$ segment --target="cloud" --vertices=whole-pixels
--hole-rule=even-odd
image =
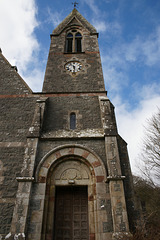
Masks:
[[[18,71],[25,81],[33,91],[41,91],[42,87],[42,83],[44,75],[44,71],[43,60],[45,55],[43,52],[43,56],[40,61],[40,46],[37,39],[35,34],[35,30],[40,24],[37,19],[37,14],[38,10],[34,0],[21,1],[17,0],[12,1],[8,0],[1,0],[0,15],[0,27],[1,31],[0,38],[0,45],[3,54],[8,60],[12,65],[16,65],[18,67]]]
[[[120,35],[122,31],[122,28],[120,24],[118,23],[120,22],[114,21],[112,23],[111,21],[108,25],[108,29],[107,29],[110,34],[115,35],[117,35],[120,39]]]
[[[155,66],[155,67],[159,66],[160,58],[160,27],[157,27],[155,31],[146,38],[144,40],[144,36],[137,36],[129,43],[125,43],[122,39],[115,41],[111,48],[103,46],[104,50],[102,53],[102,58],[104,77],[107,89],[111,92],[114,98],[118,92],[129,86],[130,81],[130,74],[134,73],[135,69],[134,68],[134,64],[136,64],[136,68],[141,71],[144,76],[145,74],[145,69],[151,76],[151,71],[152,71],[151,67]],[[129,90],[132,95],[133,89],[136,94],[138,98],[141,98],[140,94],[138,95],[139,91],[136,90],[143,86],[137,86],[138,84],[142,84],[142,80],[138,83],[132,83],[132,89]],[[149,67],[147,71],[146,67]],[[145,82],[145,76],[143,80]]]
[[[112,67],[104,69],[104,76],[107,90],[108,88],[112,93],[113,95],[114,93],[120,91],[126,84],[127,86],[128,78],[127,74],[124,73],[126,72],[121,71],[117,71],[116,68]]]
[[[121,51],[121,47],[117,46],[112,47],[114,48],[107,48],[107,54],[105,49],[104,53],[102,50],[102,57],[103,71],[106,88],[110,92],[114,95],[121,91],[123,88],[128,86],[129,81],[128,70],[128,66],[126,61],[125,60]]]
[[[123,47],[123,52],[125,48],[127,50],[123,53],[125,53],[125,57],[126,61],[131,62],[135,62],[137,59],[139,55],[140,54],[139,49],[141,50],[140,46],[142,46],[142,41],[138,38],[140,37],[136,37],[130,44],[124,44]]]
[[[144,64],[148,66],[152,66],[160,63],[160,26],[158,26],[154,32],[150,34],[147,38],[145,38],[141,36],[137,36],[132,42],[128,44],[124,44],[123,49],[123,51],[125,54],[126,61],[132,62],[139,61],[143,62]]]
[[[112,49],[109,49],[109,53],[108,56],[111,56],[108,62],[109,62],[110,67],[118,66],[117,67],[122,66],[127,68],[127,64],[133,63],[135,62],[139,62],[144,65],[148,66],[152,67],[151,66],[159,64],[160,60],[160,27],[157,27],[157,28],[153,33],[148,36],[148,38],[145,38],[141,36],[137,36],[129,43],[121,42],[117,41]],[[120,30],[120,26],[116,28]],[[105,57],[105,61],[107,61],[107,57]]]
[[[152,96],[155,96],[160,95],[160,81],[156,82],[155,82],[145,85],[141,86],[141,88],[137,87],[136,91],[134,91],[135,95],[135,97],[137,97],[142,100],[144,99],[149,100],[150,100],[150,97],[152,100]],[[141,91],[138,90],[141,89]]]
[[[150,66],[151,66],[158,63],[159,65],[160,59],[160,26],[156,29],[155,33],[152,34],[149,38],[149,39],[144,42],[142,46],[144,56],[146,57],[146,64]]]
[[[1,0],[0,15],[0,27],[1,31],[0,38],[0,45],[5,56],[10,61],[12,65],[17,65],[21,70],[25,70],[28,63],[34,60],[34,52],[39,50],[39,45],[34,33],[35,28],[38,26],[38,22],[36,18],[37,10],[34,0],[21,1],[17,0],[12,1],[8,0]]]
[[[107,26],[105,22],[103,21],[101,21],[93,19],[92,21],[92,25],[95,27],[98,32],[105,32],[107,28]]]
[[[154,38],[155,39],[149,37],[144,43],[140,38],[136,38],[132,45],[118,43],[111,49],[107,49],[107,54],[103,53],[102,58],[104,77],[106,84],[106,89],[109,90],[109,93],[111,100],[115,106],[118,129],[120,134],[128,144],[128,148],[132,169],[133,172],[136,173],[138,168],[137,164],[138,160],[138,156],[141,150],[142,144],[142,140],[144,136],[143,130],[144,130],[143,126],[145,125],[146,119],[151,117],[154,112],[156,112],[158,106],[160,102],[160,87],[159,78],[149,84],[147,84],[142,80],[134,85],[128,90],[128,87],[131,87],[130,82],[130,74],[132,74],[133,68],[131,71],[130,67],[133,62],[138,62],[138,60],[144,60],[143,65],[148,65],[148,63],[157,64],[158,62],[158,53],[155,58],[155,52],[153,52],[153,56],[145,55],[143,48],[146,44],[152,40],[158,46],[158,37]],[[135,106],[132,105],[132,99],[122,98],[122,92],[124,92],[124,88],[133,97],[136,102]],[[152,43],[150,47],[149,43],[148,48],[152,49]]]
[[[92,21],[92,25],[96,28],[98,32],[108,32],[106,33],[110,35],[109,36],[113,35],[117,35],[118,33],[118,36],[121,32],[121,27],[119,23],[117,22],[107,22],[105,19],[103,22],[101,18],[100,20],[97,16],[97,18],[93,18]]]
[[[44,78],[44,70],[37,68],[34,69],[30,72],[25,72],[21,74],[23,75],[21,75],[25,81],[29,85],[33,92],[37,92],[38,90],[38,92],[42,91],[42,87]]]
[[[96,16],[100,16],[100,11],[97,5],[96,5],[94,0],[88,0],[84,2],[89,6]]]
[[[144,137],[144,127],[146,120],[151,117],[154,112],[156,112],[160,102],[160,86],[159,79],[155,79],[149,84],[147,84],[142,76],[145,75],[145,69],[150,76],[153,68],[151,67],[158,67],[160,60],[160,27],[157,27],[151,34],[146,37],[138,35],[129,43],[124,41],[121,34],[121,26],[119,29],[120,39],[115,39],[115,43],[110,45],[113,47],[103,46],[104,51],[102,51],[102,60],[104,77],[106,84],[106,88],[109,92],[111,100],[115,106],[118,129],[120,134],[128,144],[128,149],[133,173],[137,173],[139,165],[137,167],[138,156],[141,151],[142,145],[142,141]],[[130,77],[134,78],[135,64],[137,69],[141,71],[141,76],[143,79],[137,82],[137,78],[135,83],[130,83]],[[131,97],[131,99],[123,98],[122,100],[122,92],[125,96],[125,90]],[[132,100],[137,104],[133,106]],[[108,31],[108,26],[105,31]]]
[[[47,21],[48,23],[52,23],[54,27],[54,28],[58,26],[61,22],[62,21],[62,17],[60,13],[59,12],[55,12],[53,13],[51,9],[49,7],[47,8],[48,16]]]
[[[131,68],[132,64],[135,63],[141,62],[141,66],[150,66],[157,65],[159,62],[159,29],[158,27],[154,33],[150,35],[144,40],[142,37],[138,36],[130,43],[125,43],[121,41],[117,41],[112,48],[107,48],[107,53],[102,51],[102,58],[104,77],[106,84],[106,89],[109,90],[109,93],[111,100],[115,106],[117,123],[118,125],[118,130],[120,134],[128,144],[128,149],[132,170],[134,173],[138,173],[139,166],[137,164],[139,156],[142,146],[142,141],[144,137],[144,127],[146,120],[151,117],[154,112],[156,112],[160,102],[160,86],[159,79],[155,80],[149,84],[142,80],[134,85],[128,90],[128,87],[131,87],[130,82],[130,74],[132,74],[133,68]],[[122,92],[124,92],[124,88],[133,97],[137,104],[133,107],[132,103],[132,99],[122,98]],[[148,71],[153,70],[149,68]]]
[[[160,90],[157,92],[155,84],[153,84],[154,86],[151,85],[145,86],[141,89],[142,98],[139,102],[138,106],[135,108],[131,110],[130,108],[128,111],[128,104],[127,102],[123,103],[122,100],[118,94],[113,100],[113,102],[116,106],[116,114],[117,118],[118,128],[120,134],[128,144],[128,148],[130,159],[131,164],[133,172],[136,173],[139,168],[137,165],[138,159],[139,161],[138,156],[141,151],[143,138],[144,138],[144,126],[146,122],[146,120],[152,116],[154,112],[156,112],[158,106],[160,102]],[[157,86],[158,89],[160,89],[159,83]],[[146,96],[146,92],[148,93]]]

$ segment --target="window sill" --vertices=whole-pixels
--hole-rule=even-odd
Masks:
[[[86,52],[64,52],[64,54],[84,54]]]

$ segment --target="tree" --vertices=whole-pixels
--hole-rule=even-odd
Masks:
[[[133,176],[133,179],[135,191],[142,205],[143,212],[144,216],[144,221],[145,225],[144,226],[144,230],[141,226],[140,230],[139,227],[135,233],[133,240],[152,240],[154,235],[154,240],[159,240],[160,238],[160,227],[159,229],[160,223],[160,187],[152,185],[151,183],[146,180],[142,178],[137,176]]]
[[[147,120],[147,123],[145,127],[145,137],[143,141],[143,144],[142,153],[140,157],[141,160],[143,165],[141,169],[146,178],[154,185],[159,185],[160,187],[160,109],[158,109],[158,112],[154,114],[151,118]]]
[[[149,119],[147,121],[145,128],[145,136],[143,140],[142,152],[140,156],[141,164],[142,162],[140,169],[143,173],[142,177],[144,178],[134,176],[134,184],[135,190],[142,204],[144,212],[145,220],[145,229],[137,229],[134,236],[133,240],[144,240],[142,239],[148,240],[153,239],[153,235],[155,240],[160,240],[160,232],[159,228],[160,224],[160,108],[158,111]]]

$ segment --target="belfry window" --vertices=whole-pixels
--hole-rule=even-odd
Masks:
[[[76,130],[76,114],[72,112],[70,115],[70,129],[74,130],[75,128]]]
[[[73,44],[73,36],[70,32],[67,36],[67,52],[70,52],[68,53],[72,52]]]
[[[69,53],[77,53],[82,52],[82,37],[81,33],[77,32],[77,30],[72,30],[72,34],[71,32],[67,34],[66,43],[66,52]]]
[[[81,52],[82,50],[81,42],[82,38],[81,34],[78,32],[77,34],[76,32],[75,39],[75,52]]]

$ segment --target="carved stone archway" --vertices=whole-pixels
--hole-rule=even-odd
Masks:
[[[53,236],[54,207],[55,195],[55,186],[68,186],[73,184],[75,186],[87,186],[88,190],[88,204],[89,226],[89,239],[97,239],[101,237],[102,231],[102,226],[100,226],[100,221],[103,215],[103,221],[107,221],[106,212],[101,210],[102,201],[106,196],[106,171],[103,163],[101,159],[91,150],[87,148],[80,145],[63,145],[63,146],[56,148],[51,151],[42,159],[37,168],[36,175],[36,181],[38,185],[36,194],[41,196],[43,198],[41,205],[42,207],[39,213],[39,228],[41,224],[42,233],[40,239],[42,240],[47,239],[51,239]]]
[[[86,162],[82,159],[76,156],[69,156],[61,158],[54,163],[51,167],[48,174],[46,186],[45,203],[45,210],[44,208],[45,215],[43,219],[43,228],[42,232],[43,238],[41,239],[52,239],[54,230],[53,229],[54,224],[55,202],[56,197],[55,196],[55,192],[57,188],[61,186],[66,187],[71,186],[78,187],[87,186],[88,194],[87,199],[88,197],[88,214],[89,222],[92,222],[92,228],[95,229],[94,209],[94,205],[95,185],[96,187],[94,172],[87,162]],[[94,234],[94,232],[91,233],[91,229],[89,230],[90,234]]]
[[[64,145],[56,148],[47,153],[40,162],[37,168],[36,173],[36,181],[39,182],[46,182],[47,176],[48,173],[51,166],[59,159],[64,157],[71,156],[80,157],[80,158],[85,160],[86,164],[89,164],[94,172],[95,172],[96,182],[99,182],[106,181],[106,171],[104,165],[102,161],[98,156],[98,155],[88,148],[85,147],[77,144],[73,145]]]

